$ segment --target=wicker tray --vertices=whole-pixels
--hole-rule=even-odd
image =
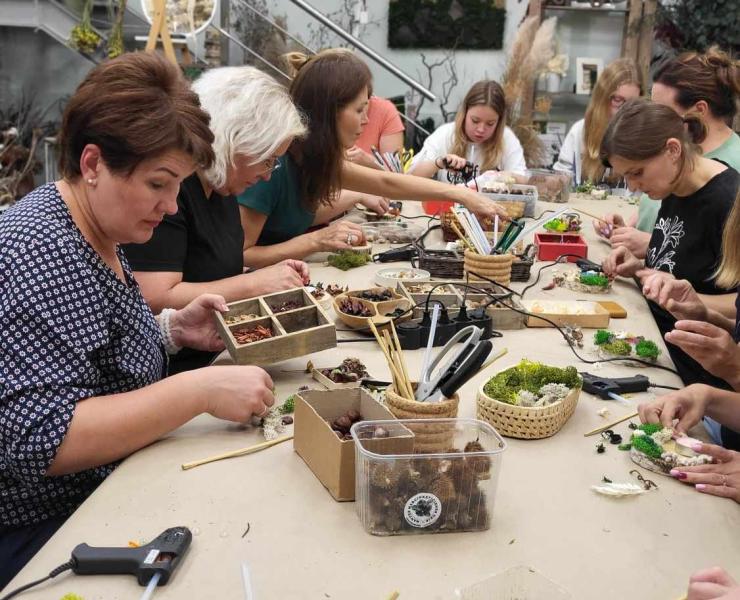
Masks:
[[[452,250],[432,250],[425,247],[424,240],[431,231],[442,228],[444,236],[444,226],[436,225],[428,229],[427,232],[414,242],[414,246],[416,250],[417,256],[411,260],[413,266],[429,272],[433,278],[450,279],[463,279],[463,257],[462,253]],[[457,236],[455,236],[451,241],[458,240]]]
[[[524,282],[529,281],[531,268],[534,263],[536,252],[536,248],[533,244],[529,244],[522,254],[516,254],[511,269],[511,281],[515,281]]]
[[[544,407],[523,407],[510,404],[491,398],[484,391],[485,381],[478,391],[476,417],[489,423],[502,435],[522,439],[539,439],[552,436],[562,428],[575,411],[581,388],[574,388],[563,400]]]

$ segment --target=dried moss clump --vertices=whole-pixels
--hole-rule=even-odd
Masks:
[[[571,389],[582,386],[582,381],[575,367],[571,366],[565,368],[561,368],[544,365],[540,363],[524,359],[516,366],[500,372],[486,383],[484,390],[489,397],[512,404],[518,404],[517,393],[522,390],[535,394],[539,394],[540,390],[544,385],[552,383],[557,384],[562,384]]]
[[[622,340],[614,340],[613,342],[607,343],[602,346],[605,351],[611,354],[618,356],[629,356],[632,352],[632,348],[628,341]]]
[[[370,258],[368,254],[356,252],[349,250],[343,250],[337,253],[329,255],[327,260],[329,265],[344,271],[361,266],[363,266],[369,262]]]
[[[657,459],[661,458],[664,449],[648,435],[634,436],[631,442],[633,448],[651,458]]]

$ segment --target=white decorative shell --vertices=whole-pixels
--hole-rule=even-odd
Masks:
[[[642,494],[646,491],[642,486],[631,483],[602,483],[604,484],[590,486],[592,490],[600,494],[615,497],[622,497]]]

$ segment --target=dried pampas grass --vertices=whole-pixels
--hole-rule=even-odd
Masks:
[[[520,74],[523,68],[533,44],[538,27],[538,18],[534,16],[530,16],[525,19],[517,30],[504,74],[502,78],[502,85],[504,89],[507,105],[512,106],[520,98],[522,91],[522,79]]]

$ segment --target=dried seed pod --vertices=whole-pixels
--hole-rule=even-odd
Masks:
[[[357,422],[362,420],[361,414],[357,410],[351,409],[346,413],[346,415],[351,421],[353,423]]]
[[[440,501],[444,503],[450,502],[456,497],[455,487],[452,480],[449,476],[443,474],[436,477],[431,483],[430,490]]]
[[[385,438],[389,437],[389,433],[387,429],[386,429],[381,426],[378,426],[374,429],[372,437],[375,438]]]
[[[334,428],[341,430],[346,433],[352,425],[352,421],[345,415],[343,415],[334,420],[333,424]]]
[[[282,417],[282,421],[283,425],[288,425],[293,424],[294,420],[292,416],[288,415]]]
[[[486,479],[490,477],[491,459],[487,456],[468,456],[465,460],[468,467],[479,479]]]
[[[464,452],[481,452],[485,450],[481,443],[477,440],[466,443],[464,448]]]
[[[401,473],[390,463],[381,462],[372,466],[370,472],[370,481],[372,485],[378,488],[387,490],[397,486],[400,478]]]

